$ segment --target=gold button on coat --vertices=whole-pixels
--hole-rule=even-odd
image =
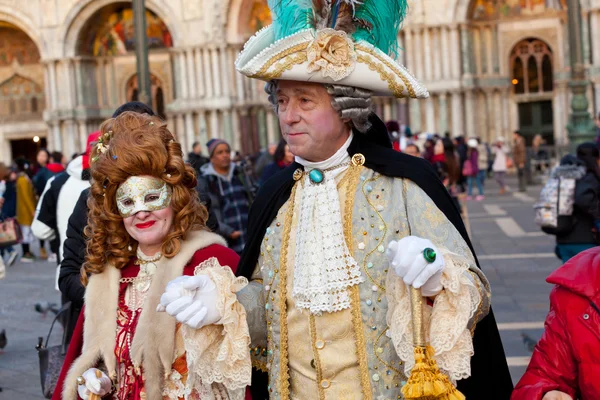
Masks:
[[[322,380],[321,383],[322,388],[326,389],[330,387],[331,384],[330,381],[325,379],[326,380]]]

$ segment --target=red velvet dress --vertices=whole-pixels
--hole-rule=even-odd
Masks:
[[[143,370],[135,371],[129,354],[131,338],[134,334],[142,308],[132,309],[125,303],[128,283],[122,282],[119,288],[119,308],[116,316],[118,332],[115,347],[115,353],[119,367],[118,376],[120,377],[117,389],[112,398],[118,400],[141,400],[141,395],[144,391]],[[229,265],[235,274],[239,260],[239,256],[228,248],[215,244],[196,251],[193,257],[184,268],[183,274],[192,276],[197,265],[214,256],[218,260],[220,265]],[[60,400],[63,387],[64,380],[72,363],[81,353],[83,341],[84,312],[81,312],[70,344],[55,392],[52,398],[54,400]],[[187,376],[187,365],[184,352],[175,361],[172,369],[181,375],[181,379],[184,384]],[[134,263],[137,259],[133,258],[128,265],[121,270],[121,279],[137,277],[140,267]],[[177,331],[181,325],[177,324]]]

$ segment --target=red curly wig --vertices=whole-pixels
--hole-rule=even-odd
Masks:
[[[127,232],[116,204],[116,193],[119,186],[131,176],[153,176],[161,179],[171,186],[173,190],[171,204],[174,214],[172,229],[163,241],[162,254],[169,259],[180,251],[181,242],[189,231],[204,229],[208,214],[206,209],[200,202],[195,188],[197,183],[193,168],[184,162],[181,146],[167,128],[166,123],[157,117],[131,112],[125,112],[116,118],[105,121],[100,128],[101,136],[91,155],[91,188],[88,204],[89,209],[88,224],[84,233],[88,239],[86,260],[82,267],[81,276],[83,284],[87,285],[88,275],[102,273],[108,264],[119,269],[125,267],[137,249],[137,243]]]

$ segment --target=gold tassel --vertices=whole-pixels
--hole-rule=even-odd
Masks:
[[[430,346],[425,344],[423,330],[422,299],[420,290],[411,287],[411,304],[412,314],[415,364],[407,383],[402,387],[401,391],[405,399],[410,400],[465,400],[465,396],[457,390],[447,376],[439,370],[434,357],[434,349]]]

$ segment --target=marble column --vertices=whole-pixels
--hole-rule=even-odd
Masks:
[[[223,111],[223,127],[224,137],[227,142],[232,146],[234,146],[234,136],[232,130],[232,115],[231,110],[228,109]]]
[[[406,65],[406,57],[405,32],[401,31],[398,35],[398,53],[397,62],[401,65]]]
[[[591,51],[590,40],[588,40],[590,31],[590,18],[589,20],[590,13],[585,10],[582,11],[581,20],[582,38],[585,38],[582,40],[583,44],[583,64],[591,63]]]
[[[214,96],[219,98],[222,94],[221,85],[221,69],[219,63],[219,49],[213,48],[210,49],[211,61],[212,71],[213,75],[214,91]]]
[[[423,104],[423,101],[416,101],[408,101],[409,110],[410,118],[409,125],[413,133],[414,132],[421,132],[423,129],[422,123],[421,104]]]
[[[50,110],[54,110],[58,109],[57,86],[56,65],[54,60],[50,60],[48,63],[48,72],[50,92],[50,103],[48,109]]]
[[[451,131],[453,137],[464,135],[463,105],[462,102],[462,96],[460,92],[453,92],[452,95],[452,133]]]
[[[465,25],[461,25],[461,49],[462,61],[463,73],[466,75],[472,75],[474,71],[472,67],[473,67],[473,61],[474,55],[472,51],[472,34],[469,27]]]
[[[471,136],[475,136],[475,132],[476,128],[475,123],[475,108],[474,93],[468,89],[465,93],[465,104],[466,126],[466,130],[465,135],[469,137]]]
[[[204,85],[206,89],[206,97],[209,98],[213,97],[214,94],[213,89],[213,81],[211,67],[211,62],[210,57],[211,57],[209,49],[203,47],[202,52],[202,66],[204,78]]]
[[[426,28],[422,30],[424,49],[423,47],[424,54],[425,81],[430,81],[433,79],[432,56],[431,31]]]
[[[182,145],[184,153],[186,153],[187,139],[185,133],[185,127],[184,122],[183,115],[179,114],[175,116],[176,135],[178,140],[178,142]]]
[[[235,76],[236,82],[236,86],[237,102],[240,104],[244,102],[244,76],[240,73],[236,72]],[[234,115],[234,119],[236,118]]]
[[[189,90],[187,76],[187,65],[186,58],[184,50],[180,50],[177,54],[179,75],[177,78],[178,83],[179,81],[180,95],[182,99],[189,99]]]
[[[511,121],[510,116],[509,101],[511,101],[510,96],[510,89],[507,88],[503,90],[501,94],[502,110],[502,116],[503,114],[502,123],[502,130],[498,133],[497,137],[503,137],[507,140],[510,136],[509,134],[511,129],[510,122]]]
[[[232,69],[235,74],[235,67],[233,62],[230,63],[228,47],[223,46],[219,48],[220,60],[220,69],[223,75],[222,82],[223,85],[222,90],[222,96],[229,98],[230,96],[230,80]]]
[[[198,93],[196,83],[196,75],[194,57],[193,53],[193,49],[186,49],[184,55],[186,63],[186,69],[187,73],[186,77],[186,81],[184,81],[184,85],[188,87],[189,98],[194,99],[198,98]]]
[[[265,110],[266,118],[267,134],[268,144],[274,143],[278,143],[280,139],[278,128],[278,122],[273,110],[269,106],[269,108]]]
[[[392,119],[391,106],[391,99],[385,98],[383,101],[383,116],[384,122],[386,122]]]
[[[448,111],[447,94],[442,92],[439,96],[439,127],[438,134],[444,135],[448,130]]]
[[[441,30],[444,30],[444,28],[434,28],[430,30],[431,40],[435,53],[439,54],[439,52],[444,52],[444,47],[441,42]],[[437,58],[440,56],[436,56],[434,60],[430,51],[429,53],[429,57],[433,66],[433,79],[437,81],[442,80],[442,66],[444,63]]]
[[[595,104],[595,109],[594,116],[597,117],[600,112],[600,83],[595,83],[593,84],[594,92],[594,96],[593,100],[596,100],[591,103]]]
[[[461,63],[461,44],[459,32],[458,27],[453,26],[450,31],[449,35],[451,54],[451,78],[456,79],[460,79]]]
[[[590,12],[590,29],[591,33],[590,37],[592,50],[592,57],[593,65],[600,66],[600,12]]]
[[[60,151],[64,151],[62,138],[61,137],[61,132],[60,125],[58,122],[54,121],[51,123],[52,129],[52,141],[51,145],[52,145],[54,149],[58,149]]]
[[[498,26],[496,25],[492,27],[492,43],[491,47],[492,57],[493,68],[490,71],[495,74],[500,74],[500,70],[499,49],[499,41]]]
[[[485,68],[483,64],[485,59],[484,54],[485,56],[485,49],[483,46],[482,41],[481,28],[474,28],[473,33],[473,47],[475,50],[471,53],[475,60],[475,70],[476,75],[481,76],[484,72]]]
[[[430,133],[435,133],[436,124],[435,123],[435,109],[433,96],[432,96],[426,99],[426,131]]]
[[[407,69],[415,73],[416,73],[415,60],[413,53],[413,30],[407,29],[404,33],[404,41],[405,45],[404,58],[404,62]]]
[[[66,100],[66,108],[71,109],[75,108],[77,104],[77,100],[75,84],[75,77],[72,59],[66,59],[63,65],[64,71],[64,76]],[[106,77],[104,73],[103,62],[96,66],[101,78],[100,83],[102,87],[102,96],[103,100],[100,105],[108,105],[107,97],[108,91],[108,82],[106,82]]]
[[[238,151],[242,151],[242,133],[240,127],[240,118],[239,109],[235,108],[232,114],[232,125],[233,141],[232,145],[234,149]]]
[[[413,67],[415,72],[416,77],[423,77],[419,79],[426,79],[423,67],[423,55],[422,48],[423,50],[422,41],[423,29],[418,29],[414,31],[414,45],[413,50],[411,56],[414,61]]]
[[[222,138],[222,133],[220,130],[218,116],[217,110],[211,110],[210,113],[210,130],[208,133],[210,138]]]
[[[206,92],[203,74],[202,52],[202,48],[195,48],[193,51],[193,55],[195,67],[195,78],[197,85],[198,90],[197,93],[199,98],[205,98]]]
[[[484,31],[484,39],[482,42],[485,53],[481,56],[484,56],[486,60],[486,64],[485,73],[491,76],[494,72],[493,53],[498,53],[494,51],[495,47],[493,42],[492,27],[486,27]]]
[[[87,138],[89,134],[88,128],[86,122],[82,120],[78,121],[78,140],[79,144],[77,152],[82,152],[86,150]]]
[[[187,112],[184,117],[185,123],[185,142],[186,144],[184,148],[184,154],[186,154],[192,150],[192,145],[194,141],[195,133],[195,129],[194,125],[193,116],[191,112]]]
[[[454,78],[453,69],[452,62],[453,64],[453,55],[451,49],[448,27],[441,27],[441,49],[442,59],[436,62],[438,63],[441,62],[442,66],[442,79],[446,80]]]
[[[198,126],[199,132],[198,134],[199,140],[202,146],[205,147],[209,139],[208,132],[205,110],[199,110],[198,115],[197,113],[198,122]]]

